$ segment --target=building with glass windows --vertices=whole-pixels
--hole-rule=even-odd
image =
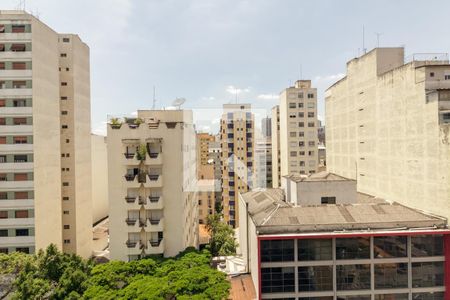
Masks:
[[[447,227],[446,219],[419,211],[396,203],[389,203],[380,199],[359,194],[355,203],[345,204],[293,205],[285,201],[285,192],[281,189],[267,189],[241,194],[239,200],[241,215],[241,226],[239,230],[239,243],[242,254],[252,278],[259,299],[329,300],[334,299],[341,300],[348,299],[373,300],[450,299],[450,277],[445,270],[450,273],[450,231]]]

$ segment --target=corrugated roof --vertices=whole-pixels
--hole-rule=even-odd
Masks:
[[[302,182],[323,181],[352,181],[352,179],[349,179],[336,174],[325,171],[315,173],[308,176],[306,175],[298,174],[294,174],[283,176],[284,177],[292,180],[295,182]]]

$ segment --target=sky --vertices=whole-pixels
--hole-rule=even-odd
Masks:
[[[380,0],[375,1],[347,0],[251,0],[26,0],[1,0],[1,9],[15,9],[25,2],[25,8],[59,33],[77,33],[90,47],[92,128],[95,133],[104,133],[108,115],[127,115],[139,109],[152,108],[153,86],[156,91],[156,108],[169,107],[174,99],[182,97],[187,100],[183,108],[202,109],[206,112],[221,108],[223,103],[234,103],[236,97],[240,103],[251,103],[252,107],[269,112],[270,108],[277,104],[279,93],[298,79],[311,79],[318,91],[320,119],[324,119],[324,90],[346,73],[346,62],[362,53],[364,28],[364,44],[368,51],[377,46],[377,32],[380,46],[389,47],[405,46],[406,56],[416,53],[448,52],[450,48],[450,27],[447,22],[450,1]],[[203,118],[209,119],[208,113],[202,113]]]

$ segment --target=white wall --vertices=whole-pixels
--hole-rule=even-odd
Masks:
[[[93,216],[92,223],[95,223],[104,218],[108,216],[108,171],[107,158],[106,137],[98,135],[92,134],[91,137],[91,146],[92,168],[92,184]]]

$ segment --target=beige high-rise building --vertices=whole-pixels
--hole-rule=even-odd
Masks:
[[[195,194],[196,184],[196,139],[191,110],[138,110],[136,118],[128,118],[125,123],[121,124],[111,120],[107,132],[109,203],[110,247],[111,259],[129,261],[152,254],[161,254],[167,257],[173,256],[190,246],[198,247],[198,202]]]
[[[409,61],[405,64],[403,48],[377,48],[360,57],[350,60],[347,64],[347,75],[326,91],[326,141],[327,171],[357,180],[358,191],[383,198],[450,218],[450,66],[447,55],[413,55]]]
[[[236,201],[238,193],[243,193],[249,191],[253,184],[254,164],[253,166],[254,148],[254,116],[251,111],[251,104],[223,104],[224,111],[221,120],[221,127],[220,131],[221,135],[222,151],[222,197],[224,220],[230,225],[234,227],[239,227],[239,213]]]
[[[207,224],[207,217],[214,214],[215,210],[215,181],[214,162],[209,157],[209,145],[215,141],[215,136],[208,133],[197,133],[197,172],[198,176],[197,193],[196,193],[198,201],[199,213],[199,224]]]
[[[197,133],[196,138],[197,136],[197,167],[198,179],[214,179],[214,164],[209,161],[209,143],[214,142],[215,140],[215,136],[211,134],[207,133]]]
[[[279,109],[280,111],[280,163],[281,161],[280,175],[284,176],[292,174],[311,174],[317,172],[318,162],[318,139],[317,130],[318,126],[317,109],[317,89],[312,87],[310,80],[298,80],[293,87],[289,87],[281,92]]]
[[[280,120],[279,105],[272,107],[272,120],[271,124],[272,128],[271,133],[272,133],[271,137],[272,141],[272,184],[273,188],[277,188],[281,186],[281,171],[280,148]]]
[[[32,253],[53,243],[68,253],[75,253],[88,258],[92,252],[91,177],[89,49],[76,34],[59,34],[31,15],[22,11],[0,11],[0,176],[2,183],[0,187],[0,252],[24,251]]]

